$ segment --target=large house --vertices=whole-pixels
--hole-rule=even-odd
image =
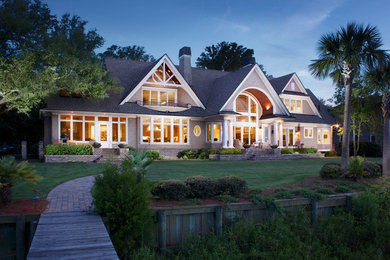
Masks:
[[[101,100],[84,99],[73,95],[54,95],[47,100],[47,107],[43,109],[45,128],[45,143],[59,143],[64,136],[68,137],[70,142],[79,143],[87,143],[93,139],[108,148],[116,147],[121,143],[140,149],[148,149],[159,150],[163,156],[175,156],[177,152],[185,149],[214,148],[229,148],[239,145],[267,144],[282,147],[312,147],[324,152],[332,149],[332,131],[334,120],[312,92],[304,87],[297,74],[293,73],[277,78],[268,79],[256,63],[251,60],[239,70],[232,72],[195,68],[191,67],[191,48],[183,47],[179,52],[179,66],[174,65],[168,56],[164,55],[155,62],[143,62],[110,58],[105,59],[106,66],[111,75],[119,80],[120,91],[112,92],[109,98]]]

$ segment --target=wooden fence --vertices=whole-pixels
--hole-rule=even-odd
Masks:
[[[159,249],[163,251],[167,248],[177,247],[191,234],[201,235],[210,232],[214,232],[221,234],[224,225],[235,222],[239,220],[250,221],[257,223],[273,217],[276,211],[275,206],[265,207],[248,202],[242,203],[233,203],[226,206],[222,206],[218,204],[193,206],[159,207],[153,208],[157,222],[157,237]],[[304,198],[275,200],[285,211],[291,211],[302,208],[310,212],[311,216],[312,222],[316,223],[319,217],[328,216],[332,215],[335,207],[346,207],[350,208],[352,204],[352,196],[357,195],[354,193],[339,195],[331,195],[325,200],[320,201]]]
[[[18,215],[0,216],[0,259],[25,259],[30,245],[36,229],[40,215],[39,214],[35,215]]]

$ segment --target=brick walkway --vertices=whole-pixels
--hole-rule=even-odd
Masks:
[[[45,212],[54,212],[89,211],[91,208],[93,199],[90,191],[94,183],[95,178],[96,177],[92,176],[85,177],[69,181],[59,185],[55,188],[48,194],[47,199],[49,201],[49,205]]]

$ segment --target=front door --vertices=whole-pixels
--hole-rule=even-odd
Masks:
[[[97,141],[102,144],[103,149],[104,148],[108,148],[111,147],[109,127],[109,122],[99,122],[98,125],[98,130]]]
[[[283,131],[283,147],[291,147],[293,146],[295,141],[294,138],[294,128],[284,128]]]

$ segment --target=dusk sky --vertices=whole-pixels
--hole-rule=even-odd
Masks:
[[[113,44],[123,46],[136,45],[144,46],[147,52],[158,58],[167,53],[174,63],[178,64],[178,52],[181,47],[189,45],[192,49],[192,62],[195,67],[195,61],[205,47],[223,41],[236,42],[248,48],[254,49],[256,61],[264,65],[266,71],[276,77],[294,72],[298,74],[306,88],[310,88],[318,97],[329,98],[334,94],[334,86],[330,80],[318,80],[313,78],[307,70],[311,60],[317,57],[316,50],[317,42],[322,34],[335,31],[341,26],[345,26],[348,22],[353,21],[377,26],[382,35],[385,49],[390,49],[390,0],[346,0],[338,1],[334,0],[322,1],[309,0],[293,1],[266,0],[250,1],[214,1],[210,0],[186,1],[128,1],[76,0],[58,1],[50,0],[46,2],[54,14],[61,15],[65,13],[76,14],[88,22],[88,29],[96,28],[98,32],[105,40],[105,46],[97,51],[103,51]]]

